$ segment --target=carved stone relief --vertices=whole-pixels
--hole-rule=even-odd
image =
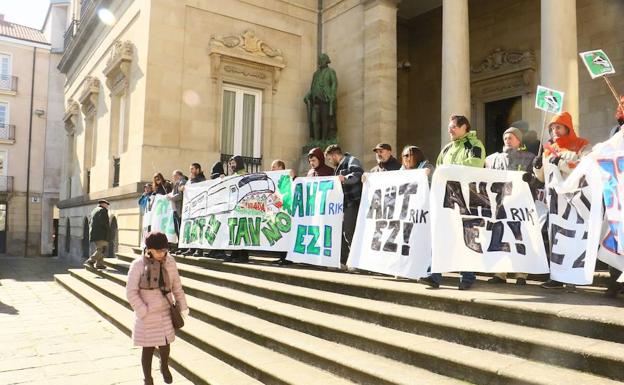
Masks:
[[[129,82],[129,77],[134,51],[134,45],[129,41],[125,41],[117,40],[112,47],[107,64],[103,72],[106,77],[106,86],[113,92],[117,92],[127,87]]]
[[[85,116],[95,113],[96,105],[97,107],[100,88],[100,82],[98,78],[93,76],[87,76],[84,81],[83,85],[83,89],[81,94],[79,100],[82,106],[82,111]]]

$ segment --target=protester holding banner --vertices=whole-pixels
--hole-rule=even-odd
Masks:
[[[333,144],[327,147],[325,151],[325,155],[336,167],[334,171],[334,175],[338,176],[343,188],[344,197],[343,206],[343,225],[342,229],[343,235],[341,249],[341,264],[346,265],[349,254],[357,219],[358,210],[362,191],[362,183],[361,178],[364,171],[359,160],[348,153],[344,153],[339,145]]]
[[[322,148],[317,147],[310,150],[308,154],[308,161],[310,165],[310,168],[307,174],[308,177],[313,177],[330,176],[334,175],[334,169],[325,163],[325,158]]]
[[[220,160],[213,165],[210,176],[210,180],[211,178],[213,180],[225,175],[223,164]]]
[[[167,193],[167,198],[172,202],[174,210],[173,211],[173,217],[175,230],[176,234],[179,238],[180,223],[182,211],[183,189],[181,189],[186,183],[189,179],[179,170],[174,170],[172,174],[173,186],[172,190],[168,195]],[[177,252],[184,252],[187,250],[180,250]]]
[[[540,181],[545,182],[544,163],[554,164],[561,174],[563,181],[572,172],[588,149],[588,140],[579,137],[575,134],[571,115],[565,111],[554,116],[548,126],[549,131],[551,138],[543,147],[543,155],[535,158],[533,164],[533,170],[535,175]],[[540,286],[543,288],[549,289],[556,288],[564,288],[564,283],[551,279]],[[546,181],[547,186],[548,188],[548,181]]]
[[[390,144],[384,143],[380,143],[373,148],[376,157],[377,165],[370,170],[370,172],[392,171],[400,169],[401,165],[396,158],[392,155],[392,148]]]
[[[424,154],[422,150],[418,147],[413,145],[408,145],[403,148],[402,154],[402,165],[400,170],[424,169],[427,174],[429,182],[430,184],[433,173],[435,166],[426,159]]]
[[[471,129],[470,123],[465,116],[457,115],[453,115],[450,119],[448,130],[451,141],[442,150],[437,159],[436,166],[447,165],[460,165],[483,168],[484,164],[485,154],[484,146]],[[458,288],[460,290],[466,290],[470,289],[476,278],[475,272],[461,272],[460,282]],[[428,277],[421,279],[422,282],[434,288],[438,288],[442,277],[440,273],[433,273]]]
[[[543,163],[548,162],[556,165],[564,178],[570,174],[579,162],[582,155],[586,153],[588,149],[588,140],[579,137],[575,134],[571,115],[565,111],[554,116],[548,126],[551,138],[543,147],[543,153],[542,157],[536,157],[533,166],[535,175],[540,181],[544,182],[544,176]]]
[[[189,168],[190,178],[187,184],[193,184],[202,182],[206,180],[206,178],[199,163],[192,163]],[[201,249],[195,249],[189,248],[188,251],[184,252],[183,255],[203,256],[203,253]],[[184,191],[185,186],[181,186],[181,191]]]
[[[138,202],[140,209],[141,214],[145,213],[149,208],[150,198],[152,194],[152,185],[148,183],[146,185],[145,183],[143,190],[144,190],[138,201]]]
[[[532,170],[532,163],[535,155],[527,151],[523,144],[523,135],[521,129],[514,127],[510,127],[503,133],[503,141],[504,143],[502,151],[489,155],[485,160],[485,167],[491,169],[520,171],[527,172]],[[498,273],[486,282],[493,284],[506,283],[507,273]],[[529,275],[525,273],[516,273],[516,285],[526,285],[526,279]]]
[[[246,170],[243,157],[239,155],[235,155],[228,160],[229,174],[234,175],[240,176],[248,174],[247,170]],[[246,250],[235,250],[230,253],[232,254],[224,259],[225,262],[248,263],[249,259],[249,252]]]
[[[153,175],[152,186],[152,195],[167,195],[172,189],[172,183],[164,179],[162,173],[157,173]]]

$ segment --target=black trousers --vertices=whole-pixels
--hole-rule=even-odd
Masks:
[[[345,265],[348,259],[352,242],[353,236],[355,229],[357,221],[357,217],[359,206],[359,201],[354,201],[346,203],[345,202],[343,214],[344,212],[343,221],[341,251],[341,263]]]

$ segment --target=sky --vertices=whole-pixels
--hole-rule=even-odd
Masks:
[[[4,14],[5,20],[11,22],[28,26],[37,29],[41,29],[46,15],[49,4],[49,0],[0,0],[0,14]]]

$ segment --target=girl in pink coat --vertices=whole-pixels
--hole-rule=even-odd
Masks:
[[[129,269],[126,291],[127,298],[135,314],[135,321],[132,335],[135,346],[143,346],[141,360],[145,385],[154,385],[151,373],[152,358],[155,348],[158,347],[160,358],[160,367],[164,382],[168,384],[172,383],[172,376],[168,366],[168,360],[170,352],[170,344],[175,338],[175,332],[171,318],[169,302],[175,300],[183,315],[188,314],[188,308],[175,261],[173,257],[169,255],[166,235],[159,232],[153,232],[148,234],[145,240],[146,252],[142,257],[134,260]],[[169,301],[164,296],[162,290],[163,288],[169,297]]]

